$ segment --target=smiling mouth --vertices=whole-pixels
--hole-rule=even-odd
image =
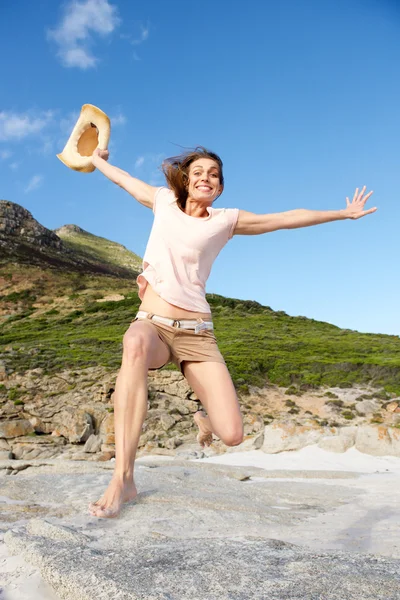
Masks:
[[[197,186],[197,190],[198,189],[201,191],[212,191],[212,188],[208,186]]]

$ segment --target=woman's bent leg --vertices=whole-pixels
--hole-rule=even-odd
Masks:
[[[147,413],[147,373],[149,368],[158,368],[169,360],[170,353],[168,347],[159,339],[155,326],[150,323],[137,321],[133,323],[124,335],[122,364],[117,379],[114,395],[114,418],[116,457],[113,477],[107,489],[100,500],[89,505],[91,515],[99,517],[113,517],[118,516],[122,504],[136,498],[137,492],[133,476],[134,462],[143,423]]]
[[[240,408],[235,389],[228,370],[225,364],[216,362],[185,362],[183,366],[184,374],[193,390],[200,399],[209,417],[202,417],[197,412],[195,420],[200,430],[199,442],[207,444],[212,440],[212,432],[227,445],[232,446],[240,444],[243,440],[243,423]]]

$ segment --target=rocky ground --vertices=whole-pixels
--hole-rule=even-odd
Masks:
[[[87,510],[87,503],[101,493],[111,476],[112,463],[61,460],[7,461],[2,462],[1,521],[5,544],[0,551],[0,583],[3,600],[94,600],[116,598],[120,600],[315,600],[400,600],[400,576],[399,473],[381,471],[374,474],[343,472],[280,471],[228,466],[160,457],[149,457],[137,460],[136,473],[139,496],[135,502],[125,506],[119,518],[111,521],[91,518]],[[18,464],[26,466],[14,475],[4,475]]]
[[[73,460],[106,461],[114,456],[114,435],[113,392],[117,373],[97,366],[76,372],[66,370],[54,375],[45,375],[42,369],[34,369],[22,375],[0,371],[0,458],[26,459],[62,457]],[[297,449],[315,443],[328,450],[342,452],[353,446],[365,453],[400,456],[400,398],[392,397],[383,390],[364,387],[322,389],[303,392],[294,387],[284,388],[271,386],[264,388],[250,388],[250,393],[239,397],[244,420],[245,440],[235,451],[259,448],[268,453]],[[165,370],[150,374],[148,412],[139,446],[139,456],[147,454],[186,455],[186,447],[195,441],[197,431],[192,417],[201,404],[179,372]],[[215,440],[212,450],[217,453],[230,451],[221,441]]]

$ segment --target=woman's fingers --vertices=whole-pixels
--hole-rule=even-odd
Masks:
[[[365,193],[366,189],[366,185],[365,187],[364,185],[360,192],[359,189],[360,188],[356,188],[353,198],[352,203],[365,203],[373,193],[373,191],[369,192],[365,197],[363,197]],[[349,203],[351,202],[349,200],[346,196],[346,202]]]

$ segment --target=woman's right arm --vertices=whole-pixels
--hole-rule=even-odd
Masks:
[[[158,188],[150,185],[140,180],[133,177],[127,172],[107,163],[109,154],[107,150],[96,149],[92,156],[92,162],[95,167],[114,183],[115,183],[124,189],[130,194],[139,202],[145,206],[152,209],[153,207],[155,193]]]

